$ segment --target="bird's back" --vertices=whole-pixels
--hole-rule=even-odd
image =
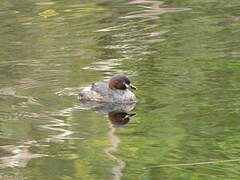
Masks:
[[[109,88],[109,85],[107,81],[100,81],[102,82],[97,82],[92,84],[92,86],[88,89],[83,90],[80,94],[81,99],[86,100],[102,102],[122,103],[127,103],[136,102],[137,100],[134,94],[130,91],[128,89],[124,90],[119,90],[115,89],[115,90]]]
[[[109,92],[108,82],[104,81],[100,81],[102,82],[97,82],[92,84],[91,90],[96,92],[103,96],[107,96]]]

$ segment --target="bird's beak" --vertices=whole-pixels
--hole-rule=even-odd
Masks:
[[[135,90],[137,90],[137,89],[133,84],[129,84],[129,87]]]
[[[135,113],[131,113],[133,114],[128,114],[122,119],[124,120],[128,118],[132,117],[136,115]]]
[[[131,84],[128,84],[124,82],[124,84],[128,89],[129,87],[135,90],[137,90],[137,89],[134,85],[130,83]]]

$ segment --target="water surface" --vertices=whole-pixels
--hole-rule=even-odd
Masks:
[[[239,179],[239,144],[240,86],[239,80],[240,74],[240,45],[239,2],[233,0],[181,1],[159,1],[155,0],[111,1],[104,0],[90,1],[63,0],[59,1],[27,1],[3,0],[0,4],[0,140],[0,179],[33,180],[120,179],[175,179]],[[119,125],[118,121],[113,121],[112,116],[100,109],[90,109],[79,103],[77,96],[81,89],[93,82],[108,78],[117,73],[125,73],[138,88],[135,92],[140,101],[128,110],[136,115]]]

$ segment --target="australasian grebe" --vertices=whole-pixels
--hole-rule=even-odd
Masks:
[[[136,90],[137,89],[130,81],[126,76],[122,75],[115,75],[108,81],[104,81],[93,83],[91,87],[86,87],[79,95],[81,100],[93,101],[100,102],[123,103],[130,103],[137,102],[137,98],[136,97],[131,91],[127,89],[129,87]]]

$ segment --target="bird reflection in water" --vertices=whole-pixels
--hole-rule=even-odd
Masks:
[[[126,104],[108,103],[102,103],[90,101],[81,101],[80,99],[81,104],[85,106],[86,107],[90,108],[94,111],[98,113],[100,113],[106,115],[110,121],[115,127],[119,127],[127,124],[130,120],[130,118],[136,115],[135,113],[128,113],[131,111],[135,108],[136,103]]]
[[[126,104],[106,103],[99,103],[91,101],[80,101],[83,106],[86,107],[90,108],[94,111],[108,116],[109,122],[109,131],[107,132],[107,136],[109,140],[110,144],[110,146],[106,147],[104,151],[109,157],[111,159],[117,163],[111,170],[111,171],[113,175],[112,179],[115,180],[120,180],[123,174],[122,174],[124,167],[125,169],[126,163],[121,159],[112,154],[114,153],[112,152],[117,152],[118,146],[121,141],[119,137],[115,135],[116,127],[121,127],[127,124],[130,120],[130,118],[136,115],[135,113],[127,113],[134,109],[136,103]]]
[[[127,124],[129,121],[131,117],[137,115],[134,113],[128,114],[127,112],[121,111],[112,111],[114,112],[109,112],[108,114],[108,118],[115,127],[119,127]]]

